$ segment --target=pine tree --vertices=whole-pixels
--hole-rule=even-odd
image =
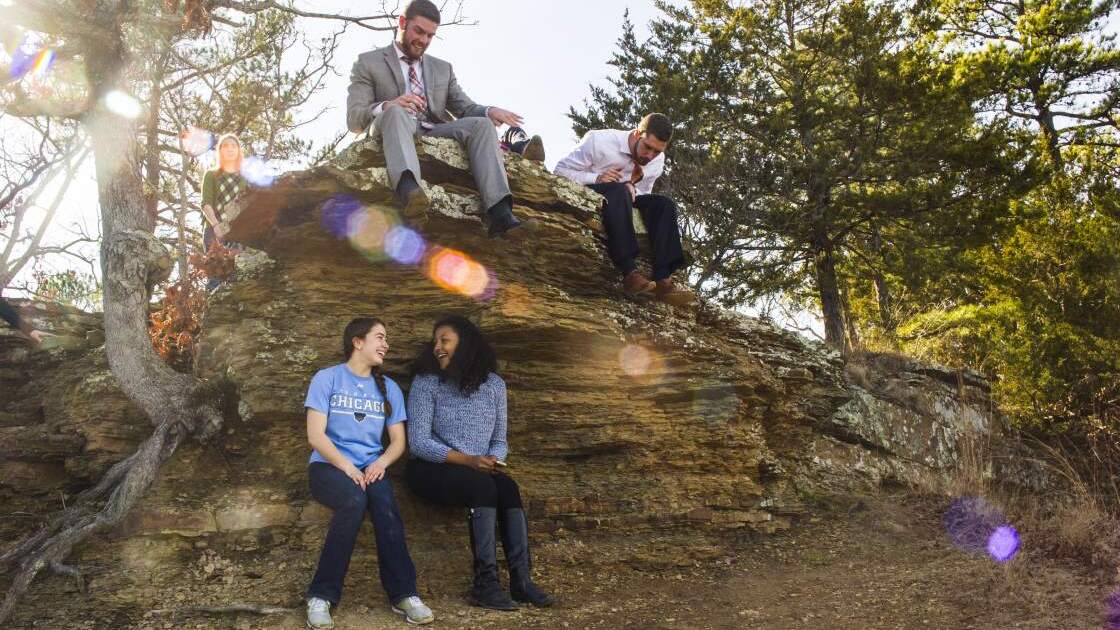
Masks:
[[[852,313],[844,296],[846,270],[868,256],[865,245],[878,232],[881,249],[906,240],[926,239],[967,222],[979,224],[970,198],[999,197],[1015,175],[1001,155],[998,134],[974,129],[970,105],[920,35],[910,32],[902,11],[891,3],[765,0],[749,3],[695,0],[688,9],[659,5],[665,16],[652,23],[650,41],[639,44],[628,24],[611,63],[620,70],[611,90],[595,89],[585,112],[571,112],[577,131],[601,124],[622,124],[657,106],[680,122],[681,136],[674,144],[664,187],[680,193],[700,263],[693,279],[699,289],[733,304],[781,291],[813,301],[821,312],[828,343],[841,350],[850,347]]]

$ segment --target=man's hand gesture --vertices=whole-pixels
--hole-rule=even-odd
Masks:
[[[496,107],[490,107],[487,112],[488,117],[496,124],[505,124],[511,126],[521,126],[524,122],[520,115],[504,109]]]
[[[596,179],[596,183],[613,183],[621,181],[621,170],[618,168],[612,168],[599,174]]]

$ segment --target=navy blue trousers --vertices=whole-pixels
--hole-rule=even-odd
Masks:
[[[684,258],[676,206],[671,198],[661,195],[639,195],[632,200],[627,185],[623,183],[589,184],[590,188],[603,195],[606,199],[602,212],[603,221],[607,236],[608,254],[615,266],[625,275],[637,268],[635,261],[639,253],[639,246],[633,225],[632,208],[637,207],[646,229],[652,249],[652,279],[659,280],[666,278],[684,265]]]
[[[368,485],[364,491],[340,470],[333,465],[316,462],[309,465],[309,486],[314,499],[332,510],[333,514],[315,574],[306,594],[308,598],[317,597],[336,604],[340,601],[344,581],[364,516],[368,512],[374,525],[380,580],[390,602],[394,603],[405,597],[417,595],[415,568],[407,548],[403,524],[391,485],[386,477]]]

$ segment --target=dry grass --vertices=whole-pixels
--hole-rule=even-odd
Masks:
[[[1120,448],[1103,441],[1087,451],[1033,440],[1031,450],[1038,454],[1036,461],[1049,483],[1045,491],[1029,491],[996,478],[989,436],[967,436],[960,442],[958,467],[948,476],[930,477],[915,490],[950,497],[977,496],[998,507],[1029,543],[1027,547],[1053,557],[1071,560],[1099,571],[1113,572],[1120,560],[1120,493],[1116,482],[1120,460]]]
[[[1055,482],[1056,488],[1045,496],[1019,497],[1017,505],[1024,520],[1024,529],[1035,530],[1055,554],[1081,561],[1098,568],[1115,567],[1120,551],[1120,493],[1117,489],[1115,474],[1117,449],[1114,445],[1102,443],[1091,446],[1088,452],[1075,450],[1070,447],[1037,442],[1036,447],[1044,455],[1042,462]]]

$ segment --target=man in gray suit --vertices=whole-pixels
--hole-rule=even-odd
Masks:
[[[450,63],[424,54],[436,32],[440,22],[439,9],[429,0],[411,0],[401,15],[396,40],[390,46],[361,54],[353,67],[347,102],[347,125],[352,132],[360,133],[373,124],[382,138],[388,173],[407,218],[420,219],[430,203],[419,183],[421,176],[413,138],[419,136],[454,138],[467,149],[473,175],[487,212],[488,232],[491,236],[507,235],[517,237],[524,235],[528,226],[515,218],[512,212],[512,199],[495,127],[499,122],[518,127],[523,121],[518,114],[496,107],[486,107],[474,103],[459,86]]]

